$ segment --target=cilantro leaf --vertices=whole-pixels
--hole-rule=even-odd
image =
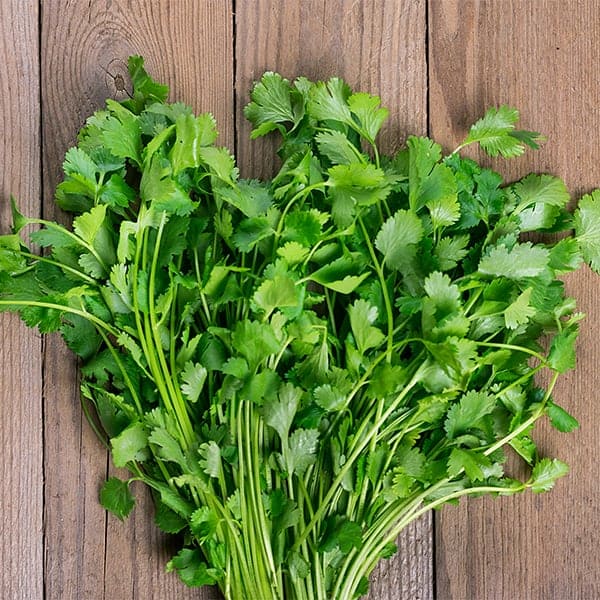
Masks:
[[[124,102],[134,111],[139,112],[148,104],[155,102],[164,102],[168,96],[169,90],[168,86],[155,82],[148,74],[144,66],[144,59],[140,56],[135,55],[128,58],[128,70],[133,86],[133,98],[129,101]]]
[[[514,329],[528,322],[529,320],[536,312],[535,308],[530,305],[530,299],[532,291],[532,288],[527,288],[505,309],[504,314],[506,327],[510,329]]]
[[[574,368],[576,360],[575,345],[578,335],[578,330],[577,325],[562,331],[553,338],[548,356],[548,365],[559,373],[564,373]]]
[[[401,270],[411,261],[416,251],[416,245],[422,238],[424,231],[419,217],[411,211],[401,209],[385,221],[375,239],[375,247],[384,255],[384,264],[391,268]]]
[[[188,361],[185,365],[183,372],[181,374],[181,391],[192,404],[198,401],[208,374],[207,369],[201,364]]]
[[[589,194],[584,195],[579,202],[578,207],[574,216],[574,223],[577,240],[581,248],[583,256],[586,261],[596,272],[600,273],[600,190],[596,190]]]
[[[494,397],[483,392],[469,391],[461,397],[460,401],[452,406],[448,411],[444,426],[447,434],[448,438],[452,439],[459,435],[467,432],[472,428],[477,426],[482,418],[492,412],[495,406],[496,401]]]
[[[135,505],[135,499],[131,493],[129,486],[129,482],[123,481],[116,477],[110,477],[103,485],[100,491],[100,502],[103,507],[121,520],[124,520],[131,512]]]
[[[352,332],[359,352],[363,355],[367,350],[378,347],[383,342],[385,337],[382,331],[373,325],[377,318],[377,308],[372,306],[364,300],[358,299],[350,306],[348,310]]]
[[[564,409],[549,399],[546,409],[546,413],[548,416],[552,425],[559,431],[564,432],[569,432],[579,427],[578,421]]]
[[[519,119],[519,111],[506,105],[496,108],[490,108],[481,119],[471,126],[469,133],[460,147],[477,142],[483,150],[491,156],[498,156],[499,154],[505,158],[515,157],[523,154],[525,148],[523,140],[534,141],[540,138],[535,133],[524,137],[520,131],[515,135],[514,127]]]
[[[292,104],[290,83],[279,74],[272,72],[266,72],[252,89],[251,96],[252,101],[244,109],[244,115],[255,127],[252,132],[253,138],[263,135],[270,130],[260,126],[271,123],[276,124],[296,121],[296,115]]]
[[[130,425],[117,436],[110,440],[114,465],[120,467],[125,467],[131,461],[145,461],[148,457],[147,449],[148,441],[148,434],[144,425],[140,422],[135,422]]]
[[[535,464],[533,469],[531,478],[528,484],[532,491],[536,493],[546,492],[554,486],[557,479],[567,474],[569,470],[568,465],[557,459],[544,458]]]
[[[199,549],[183,548],[167,564],[166,570],[169,572],[175,571],[183,582],[185,584],[190,587],[197,587],[205,585],[214,585],[218,580],[220,575],[218,570],[208,567]]]
[[[515,244],[511,250],[502,245],[493,247],[480,261],[478,271],[483,274],[498,277],[505,277],[511,279],[520,280],[531,277],[537,277],[544,274],[549,263],[550,254],[546,248],[526,242],[527,243]]]
[[[364,93],[354,93],[348,99],[348,105],[352,113],[358,120],[360,132],[368,142],[373,143],[382,125],[388,117],[389,113],[388,109],[380,107],[381,98]]]

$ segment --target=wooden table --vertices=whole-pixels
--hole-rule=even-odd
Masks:
[[[218,120],[222,142],[236,152],[244,175],[270,175],[275,167],[269,146],[249,142],[249,127],[241,115],[251,83],[269,68],[291,77],[303,74],[313,79],[341,75],[355,88],[380,94],[392,116],[381,138],[387,152],[400,147],[408,133],[430,134],[450,150],[464,135],[467,127],[489,106],[507,102],[521,109],[523,127],[547,133],[549,140],[542,150],[512,162],[506,177],[515,178],[531,170],[554,173],[564,177],[575,195],[600,185],[600,4],[595,0],[99,0],[2,0],[0,7],[0,229],[5,234],[9,226],[9,193],[14,193],[27,213],[57,217],[52,198],[63,156],[86,117],[109,96],[122,99],[126,57],[133,52],[145,55],[150,73],[171,85],[173,98],[191,104],[198,111],[212,111]],[[98,487],[113,467],[80,413],[76,363],[57,337],[42,338],[11,316],[2,315],[0,350],[1,516],[0,523],[0,598],[7,600],[177,600],[216,598],[215,591],[189,591],[163,569],[173,547],[153,527],[148,497],[138,488],[142,502],[125,525],[103,512],[97,501]],[[570,462],[572,473],[549,495],[464,501],[414,525],[400,540],[400,554],[377,571],[371,599],[567,600],[600,598],[600,521],[596,495],[600,478],[598,337],[600,317],[599,282],[586,271],[568,280],[568,289],[588,316],[580,334],[578,367],[556,388],[556,398],[582,422],[577,434],[565,435],[541,427],[536,434],[543,451]]]

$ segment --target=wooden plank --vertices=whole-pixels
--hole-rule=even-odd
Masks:
[[[223,0],[146,2],[142,0],[89,2],[81,0],[65,3],[59,0],[50,0],[42,6],[42,70],[45,212],[51,219],[59,216],[52,203],[52,191],[60,179],[60,167],[65,150],[74,143],[77,130],[92,111],[102,106],[106,97],[123,98],[127,56],[136,52],[145,56],[147,69],[157,78],[170,84],[173,91],[172,98],[188,102],[198,111],[212,110],[218,120],[223,141],[230,144],[233,140],[232,45],[232,24],[231,3]],[[106,515],[97,500],[98,488],[107,475],[107,456],[81,415],[75,362],[60,340],[51,337],[46,344],[45,396],[46,419],[46,588],[48,600],[109,598],[119,600],[157,598],[212,598],[213,591],[187,591],[174,575],[164,573],[165,562],[172,550],[163,536],[155,531],[150,500],[145,490],[137,489],[140,500],[135,515],[124,524]]]
[[[531,170],[559,174],[576,194],[600,185],[597,132],[600,127],[600,83],[596,74],[600,55],[600,11],[596,1],[564,2],[553,0],[486,2],[456,0],[444,2],[430,1],[430,121],[432,135],[448,148],[453,148],[465,134],[467,126],[479,117],[488,106],[507,103],[520,108],[524,127],[544,132],[550,138],[543,149],[515,161],[503,172],[513,179]],[[554,492],[540,496],[462,501],[459,507],[444,508],[437,528],[437,590],[439,600],[472,598],[546,600],[588,599],[600,597],[600,522],[596,500],[600,463],[597,429],[600,410],[597,400],[599,351],[598,344],[600,308],[597,278],[587,271],[568,278],[567,288],[588,316],[580,334],[578,370],[564,377],[555,390],[554,399],[577,416],[582,429],[566,436],[542,426],[535,435],[544,454],[560,457],[571,465],[571,475],[558,483]]]
[[[2,457],[0,472],[0,505],[3,509],[0,524],[0,597],[5,598],[41,600],[43,593],[43,450],[41,372],[42,365],[41,340],[38,333],[27,329],[16,315],[1,313],[0,329],[4,334],[0,347],[0,450]],[[10,0],[0,3],[0,169],[0,234],[10,233],[11,214],[9,199],[11,194],[16,195],[22,212],[35,216],[40,214],[40,127],[38,44],[38,3],[33,1]]]
[[[400,147],[408,134],[422,134],[426,132],[426,93],[425,2],[411,0],[360,2],[313,0],[294,2],[239,0],[236,4],[236,45],[237,155],[242,173],[247,176],[272,176],[278,166],[273,156],[273,143],[262,140],[249,143],[249,124],[244,120],[241,110],[249,100],[248,93],[252,83],[267,70],[274,70],[291,79],[301,75],[320,80],[340,75],[355,89],[376,93],[381,96],[383,105],[390,108],[391,118],[382,132],[381,147],[388,153]],[[395,558],[385,562],[373,575],[370,598],[380,600],[393,600],[403,598],[432,599],[432,549],[430,516],[426,517],[408,528],[398,541],[400,552]]]

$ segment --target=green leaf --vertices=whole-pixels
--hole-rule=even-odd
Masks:
[[[515,157],[523,154],[525,147],[519,136],[512,135],[515,125],[519,119],[519,113],[516,109],[503,105],[497,108],[490,108],[481,119],[471,126],[469,133],[461,146],[477,142],[485,152],[491,156],[495,156],[499,154],[505,158]]]
[[[295,241],[290,241],[281,246],[277,250],[277,255],[283,259],[290,266],[292,266],[303,262],[308,256],[310,252],[309,248],[306,247]]]
[[[438,313],[443,317],[458,311],[461,305],[461,296],[460,291],[457,285],[453,283],[448,275],[437,272],[432,272],[424,281],[423,287],[426,294],[432,301]]]
[[[377,96],[372,96],[366,93],[356,93],[348,98],[348,105],[352,113],[358,119],[359,131],[370,143],[374,143],[376,137],[382,125],[388,117],[389,113],[388,109],[380,107],[381,99]]]
[[[163,211],[182,216],[190,214],[196,208],[196,203],[192,201],[189,195],[172,177],[171,169],[168,163],[164,163],[159,157],[154,156],[151,160],[149,165],[144,169],[140,183],[140,195],[142,199],[151,204],[155,211]]]
[[[457,197],[457,184],[452,170],[444,164],[436,164],[429,175],[422,180],[415,196],[415,207],[428,206],[433,226],[435,230],[454,224],[460,217],[460,207]]]
[[[102,186],[100,194],[100,201],[113,208],[120,207],[127,207],[136,199],[136,191],[126,183],[122,176],[116,174],[112,174],[108,181]]]
[[[258,126],[268,123],[283,123],[296,121],[296,115],[292,106],[291,89],[289,81],[278,74],[273,72],[266,72],[254,86],[250,95],[252,101],[244,108],[244,116],[256,127],[252,132],[253,138],[263,135],[263,130]]]
[[[454,404],[448,411],[444,426],[447,433],[448,438],[452,439],[461,434],[466,433],[471,429],[477,427],[483,417],[491,413],[495,407],[496,401],[495,397],[484,392],[478,392],[472,390],[463,395],[458,403]]]
[[[207,369],[201,364],[188,361],[185,365],[183,372],[181,374],[181,390],[185,397],[192,403],[194,403],[198,401],[208,374]]]
[[[368,271],[359,275],[360,269],[360,265],[351,254],[350,256],[343,256],[320,268],[310,274],[309,279],[328,288],[343,294],[349,294],[357,288],[370,274]]]
[[[369,349],[378,347],[385,339],[385,336],[381,330],[372,325],[377,319],[378,313],[377,308],[371,305],[366,300],[358,299],[348,309],[352,332],[359,352],[363,354]]]
[[[12,228],[13,233],[17,234],[29,223],[29,219],[22,214],[18,209],[17,205],[16,200],[12,195],[10,198],[11,205],[12,223],[13,223]]]
[[[317,144],[320,154],[326,156],[333,165],[348,165],[354,163],[364,162],[359,149],[356,148],[344,134],[338,131],[321,132],[314,137]]]
[[[199,549],[183,548],[168,562],[166,568],[167,572],[176,571],[178,575],[185,585],[192,587],[199,587],[207,585],[214,585],[219,579],[219,574],[218,570],[208,567],[206,563],[203,559],[203,555]]]
[[[543,274],[548,267],[550,255],[549,250],[538,245],[534,246],[529,242],[517,244],[510,250],[504,246],[495,246],[480,260],[478,271],[483,274],[495,277],[506,277],[510,279],[520,280],[531,277],[537,277]]]
[[[173,462],[181,466],[184,471],[189,468],[180,444],[164,427],[155,427],[146,440],[156,447],[158,456],[163,460]]]
[[[146,105],[156,102],[165,102],[169,92],[168,86],[156,82],[149,76],[144,67],[144,59],[140,56],[129,56],[128,63],[128,69],[133,86],[133,98],[129,103],[134,106],[138,113]]]
[[[559,178],[545,174],[537,174],[531,173],[513,185],[513,189],[521,201],[515,210],[519,212],[523,209],[537,203],[541,203],[557,207],[565,207],[571,198],[564,182]]]
[[[219,184],[214,190],[216,195],[240,211],[246,216],[251,218],[264,216],[272,205],[273,200],[267,185],[255,180],[238,180],[235,186]]]
[[[360,549],[363,543],[362,536],[362,530],[359,524],[349,520],[345,517],[336,517],[328,522],[325,533],[320,541],[318,549],[321,552],[330,552],[336,548],[344,555],[348,554],[353,548]]]
[[[111,113],[98,113],[95,122],[101,129],[101,139],[104,146],[116,157],[132,159],[136,164],[141,165],[142,161],[141,156],[142,143],[140,125],[137,117],[132,113],[115,101],[107,100],[107,106]]]
[[[575,368],[576,362],[575,342],[578,336],[578,330],[577,325],[562,331],[553,338],[548,356],[548,366],[561,374]]]
[[[313,392],[315,403],[326,411],[329,412],[333,412],[341,410],[347,405],[347,397],[341,391],[329,384],[324,384],[315,388]]]
[[[564,409],[550,400],[549,400],[545,410],[553,427],[562,432],[570,432],[579,427],[578,421]]]
[[[581,248],[582,253],[585,260],[597,273],[600,273],[600,190],[595,190],[590,194],[584,195],[579,202],[578,207],[574,216],[574,226],[577,240]]]
[[[154,521],[158,528],[165,533],[175,534],[180,532],[187,526],[187,522],[180,516],[161,502],[158,501]]]
[[[485,455],[479,452],[457,448],[452,449],[448,462],[448,474],[452,479],[464,470],[465,474],[473,481],[482,481],[486,476],[483,469],[489,468],[491,464],[490,459]]]
[[[199,461],[200,466],[206,474],[213,478],[218,478],[221,471],[221,449],[215,441],[211,440],[210,442],[204,443],[199,446],[199,453],[201,457]]]
[[[521,325],[526,324],[532,316],[536,314],[536,309],[530,305],[530,301],[532,290],[532,288],[527,288],[505,309],[504,316],[506,327],[510,329],[515,329]]]
[[[103,507],[123,521],[131,512],[135,505],[135,500],[129,488],[129,482],[123,481],[116,477],[110,477],[103,485],[100,491],[100,502]]]
[[[215,511],[206,506],[203,506],[195,510],[190,519],[190,530],[197,539],[203,542],[212,537],[213,537],[217,530],[219,523],[219,518]]]
[[[554,485],[557,479],[567,474],[569,470],[568,465],[557,459],[544,458],[534,465],[531,478],[528,483],[533,492],[538,493],[544,492],[550,490]]]
[[[298,409],[300,399],[302,395],[302,390],[289,383],[282,385],[278,393],[277,398],[270,399],[263,404],[263,416],[265,423],[277,432],[283,444],[286,444],[290,429],[294,418]]]
[[[97,205],[87,212],[74,219],[73,224],[73,229],[77,236],[92,246],[98,234],[103,225],[106,215],[107,205]]]
[[[314,463],[316,459],[316,454],[318,447],[319,431],[315,429],[296,429],[289,437],[288,444],[289,446],[286,458],[286,470],[290,476],[293,472],[298,476],[302,475],[310,465]]]
[[[298,307],[300,302],[300,297],[299,293],[300,289],[292,279],[283,275],[276,275],[271,279],[266,279],[257,289],[252,298],[258,309],[264,311],[266,319],[275,310],[285,308],[291,308]]]
[[[257,365],[269,356],[279,351],[281,345],[277,338],[273,329],[269,324],[256,321],[244,320],[238,322],[235,326],[232,336],[232,342],[233,346],[247,361],[251,371],[254,371]]]
[[[67,150],[63,164],[63,170],[66,175],[77,174],[81,175],[93,185],[91,186],[97,186],[96,173],[98,172],[98,168],[94,162],[85,151],[77,147],[73,147]]]
[[[328,172],[329,176],[327,183],[332,201],[332,216],[334,221],[339,228],[345,228],[351,225],[354,219],[357,207],[373,205],[386,198],[389,193],[390,187],[384,171],[371,164],[354,163],[346,165],[341,164],[331,167]]]
[[[125,467],[129,462],[136,461],[142,462],[148,458],[147,446],[148,444],[148,434],[144,425],[140,422],[135,422],[130,425],[117,436],[110,440],[112,452],[113,461],[116,467]]]
[[[564,238],[555,244],[550,250],[549,266],[558,274],[562,274],[573,271],[579,268],[583,258],[579,243],[576,238]]]
[[[351,123],[352,117],[348,105],[347,100],[350,96],[351,90],[343,80],[334,76],[327,83],[319,82],[314,85],[310,88],[309,98],[307,108],[309,115],[320,121],[328,121],[332,120],[344,123]]]
[[[173,173],[176,174],[187,168],[199,167],[201,160],[199,148],[213,144],[217,136],[216,123],[212,115],[206,113],[196,117],[191,114],[179,114],[176,120],[176,138],[171,150],[170,159],[173,166]]]
[[[328,221],[328,215],[313,208],[308,210],[304,209],[291,211],[285,218],[285,226],[283,232],[284,239],[294,241],[310,248],[319,242],[322,234],[323,225]]]
[[[410,136],[407,141],[408,157],[409,189],[409,205],[411,209],[415,211],[422,207],[425,201],[418,202],[423,182],[427,179],[436,164],[441,158],[441,146],[429,139],[424,137]]]
[[[375,239],[375,247],[384,255],[384,262],[388,267],[401,270],[412,260],[416,251],[416,244],[423,238],[423,227],[419,218],[414,212],[401,209],[385,221]]]
[[[515,210],[519,217],[522,231],[533,231],[539,229],[548,229],[552,227],[571,198],[563,181],[558,178],[548,175],[530,174],[514,185],[513,189],[520,201]]]
[[[27,266],[27,262],[21,254],[21,240],[19,234],[14,234],[10,235],[4,235],[0,236],[0,270],[11,273],[14,273],[22,270]]]

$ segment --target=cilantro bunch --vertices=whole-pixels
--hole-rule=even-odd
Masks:
[[[282,167],[272,181],[241,180],[231,153],[215,145],[216,125],[209,113],[195,116],[187,105],[166,103],[168,89],[149,78],[139,56],[129,61],[134,93],[122,103],[110,100],[88,120],[64,161],[65,178],[56,191],[57,205],[75,215],[72,227],[21,215],[13,201],[13,234],[0,236],[0,309],[15,311],[43,333],[58,331],[80,360],[83,407],[97,433],[109,446],[115,466],[128,468],[130,479],[109,478],[100,493],[101,504],[123,519],[135,506],[130,484],[140,480],[154,491],[157,526],[180,537],[182,548],[167,565],[189,586],[217,584],[227,599],[347,600],[366,593],[372,568],[395,552],[394,539],[406,525],[427,511],[466,496],[548,491],[568,467],[556,458],[540,457],[531,434],[537,421],[546,416],[559,431],[572,431],[578,424],[551,396],[556,379],[575,364],[575,343],[581,318],[560,277],[585,262],[600,268],[600,191],[582,197],[574,213],[566,211],[570,196],[560,178],[534,174],[507,185],[497,173],[459,154],[461,147],[477,143],[491,156],[514,157],[539,144],[540,134],[515,129],[519,113],[505,106],[487,111],[457,150],[447,156],[430,138],[412,136],[395,156],[381,155],[375,139],[388,114],[376,96],[352,92],[340,78],[318,83],[266,73],[254,88],[245,113],[254,126],[253,137],[279,132]],[[531,467],[529,479],[518,481],[505,472],[505,458],[514,452]],[[546,371],[543,387],[535,376]]]

